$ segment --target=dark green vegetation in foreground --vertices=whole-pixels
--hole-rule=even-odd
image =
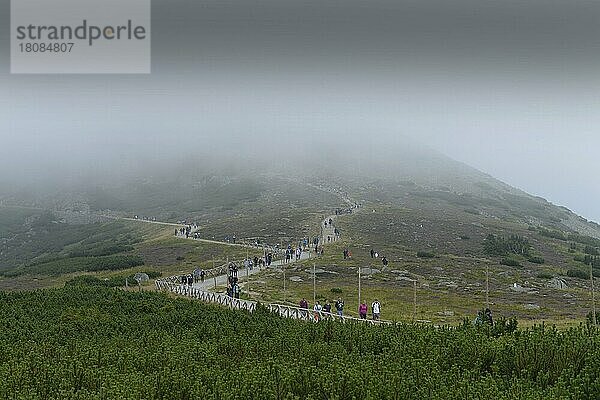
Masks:
[[[279,318],[261,309],[253,314],[223,309],[184,299],[174,299],[158,293],[145,292],[135,293],[113,289],[75,286],[66,288],[0,295],[0,398],[39,399],[195,399],[372,399],[475,398],[479,399],[528,398],[543,399],[560,398],[593,399],[600,393],[600,336],[584,327],[562,331],[541,327],[496,337],[490,336],[486,329],[468,326],[457,328],[440,328],[406,325],[382,327],[324,322],[313,324]]]

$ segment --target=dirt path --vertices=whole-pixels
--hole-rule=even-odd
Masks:
[[[324,219],[321,223],[322,234],[321,237],[321,244],[325,245],[330,244],[334,242],[339,238],[336,232],[335,224],[337,215],[330,215]]]
[[[334,214],[328,216],[321,221],[321,240],[320,244],[325,246],[329,244],[333,243],[339,239],[339,235],[336,234],[336,226],[335,222],[340,215]],[[212,277],[207,277],[204,282],[198,282],[193,284],[194,288],[204,291],[212,291],[221,286],[226,286],[228,282],[228,275],[225,268],[224,272]],[[207,243],[248,248],[253,249],[261,248],[254,245],[242,242],[235,243],[223,241],[199,238],[193,238],[193,233],[200,229],[199,227],[192,231],[189,237],[182,235],[175,235],[176,238],[184,240],[190,240]],[[357,203],[339,191],[319,185],[315,185],[307,183],[306,185],[314,189],[333,194],[340,198],[351,209],[358,209]],[[308,250],[302,252],[300,260],[296,261],[294,255],[292,261],[288,263],[283,259],[273,261],[270,267],[275,267],[290,266],[298,262],[305,261],[312,258],[316,255],[310,245]],[[243,267],[243,262],[237,261],[238,265],[242,264],[238,271],[238,278],[240,283],[245,281],[247,283],[250,277],[263,271],[266,267],[261,268],[257,267],[250,269]],[[187,225],[176,223],[139,219],[126,217],[105,216],[109,218],[148,223],[179,228],[185,227]],[[269,246],[269,251],[277,251]]]
[[[238,278],[240,283],[244,282],[248,282],[248,278],[253,275],[257,274],[273,267],[291,266],[297,262],[301,262],[310,259],[314,257],[314,252],[308,251],[302,252],[300,260],[287,263],[283,260],[277,260],[271,263],[271,266],[262,268],[256,267],[249,269],[242,267],[238,270]],[[192,287],[205,291],[211,291],[215,289],[215,286],[226,286],[228,281],[228,274],[223,274],[212,278],[208,278],[203,282],[194,283]]]

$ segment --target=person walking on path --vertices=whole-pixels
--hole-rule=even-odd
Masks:
[[[302,298],[302,299],[299,304],[299,305],[302,310],[302,316],[306,316],[307,312],[305,311],[308,310],[308,303],[306,299],[304,298]]]
[[[317,301],[314,306],[313,308],[315,321],[317,321],[318,322],[321,318],[321,312],[323,308],[319,301]]]
[[[380,303],[376,298],[372,304],[372,310],[373,320],[379,320],[380,318],[380,313],[381,305]]]
[[[330,314],[331,312],[331,305],[328,299],[323,307],[323,311],[326,313]]]
[[[361,319],[366,319],[367,317],[368,308],[364,300],[359,306],[359,315]]]
[[[335,304],[335,306],[338,316],[343,316],[344,303],[342,299],[340,298],[339,297]]]

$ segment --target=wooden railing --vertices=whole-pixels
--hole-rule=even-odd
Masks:
[[[187,297],[209,303],[218,304],[233,309],[246,310],[250,312],[254,312],[257,306],[257,302],[241,299],[233,298],[225,294],[205,291],[191,286],[175,283],[172,279],[178,277],[168,277],[170,278],[161,279],[154,281],[158,290],[171,292],[178,295]],[[287,318],[306,321],[317,322],[324,320],[331,320],[344,323],[349,322],[366,323],[371,325],[392,324],[391,321],[372,320],[368,319],[362,319],[350,316],[340,316],[340,315],[323,311],[316,311],[293,306],[272,303],[264,305],[268,310],[282,317]]]

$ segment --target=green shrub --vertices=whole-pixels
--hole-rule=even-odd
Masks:
[[[590,325],[593,323],[593,316],[592,311],[589,311],[587,315],[586,316],[586,322],[589,326]],[[597,310],[596,313],[596,325],[600,325],[600,310]]]
[[[589,255],[596,256],[600,255],[600,252],[599,252],[597,247],[586,245],[584,248],[584,253],[588,254]]]
[[[543,257],[539,256],[532,256],[528,258],[528,261],[532,263],[539,264],[543,264],[545,263],[545,259]]]
[[[58,289],[8,293],[0,292],[0,326],[5,328],[0,336],[0,399],[208,399],[434,399],[596,399],[598,392],[600,333],[583,326],[560,330],[542,325],[524,329],[517,329],[516,320],[494,315],[494,323],[474,326],[470,320],[460,327],[438,327],[410,324],[373,326],[329,321],[310,323],[278,317],[262,306],[252,313],[185,300],[150,291],[125,291],[76,285]]]
[[[519,261],[513,258],[509,257],[505,257],[500,260],[500,264],[503,265],[516,267],[520,266],[520,265]]]
[[[110,255],[112,256],[64,258],[41,264],[37,264],[20,268],[6,273],[10,277],[27,273],[31,274],[54,275],[58,275],[75,272],[92,272],[106,270],[121,270],[144,265],[144,261],[141,256],[131,255]]]
[[[490,255],[505,256],[511,254],[526,256],[530,255],[531,246],[527,238],[517,235],[512,235],[508,237],[505,237],[489,234],[484,241],[484,249],[486,253]]]
[[[116,244],[110,244],[94,248],[88,249],[80,249],[73,251],[69,253],[69,257],[73,258],[78,257],[103,256],[111,255],[129,251],[131,251],[134,249],[132,245]]]
[[[576,233],[571,233],[568,235],[568,239],[574,242],[575,242],[593,247],[600,247],[600,239]]]
[[[81,275],[68,280],[65,284],[65,286],[81,286],[104,287],[122,287],[126,285],[126,279],[131,286],[137,284],[134,278],[134,274],[131,275],[124,275],[112,276],[108,278],[101,278],[91,275]],[[150,270],[148,271],[142,271],[148,275],[150,279],[156,279],[162,275],[159,271]]]
[[[600,256],[594,256],[587,254],[579,254],[574,257],[574,261],[580,262],[586,265],[591,265],[595,268],[600,266]]]
[[[589,273],[586,272],[580,269],[569,269],[567,272],[567,276],[575,278],[584,279],[589,279]]]
[[[333,287],[335,288],[331,288],[330,291],[331,293],[340,294],[344,291],[342,289],[338,287]]]
[[[435,256],[435,254],[431,252],[427,251],[424,251],[422,250],[417,252],[417,257],[422,258],[434,258]]]
[[[537,274],[536,277],[540,279],[551,279],[555,276],[553,274],[546,272],[541,272]]]
[[[541,226],[538,230],[538,231],[541,236],[552,238],[560,240],[565,241],[569,240],[569,236],[565,233],[561,231],[554,229],[550,229],[542,227]]]

